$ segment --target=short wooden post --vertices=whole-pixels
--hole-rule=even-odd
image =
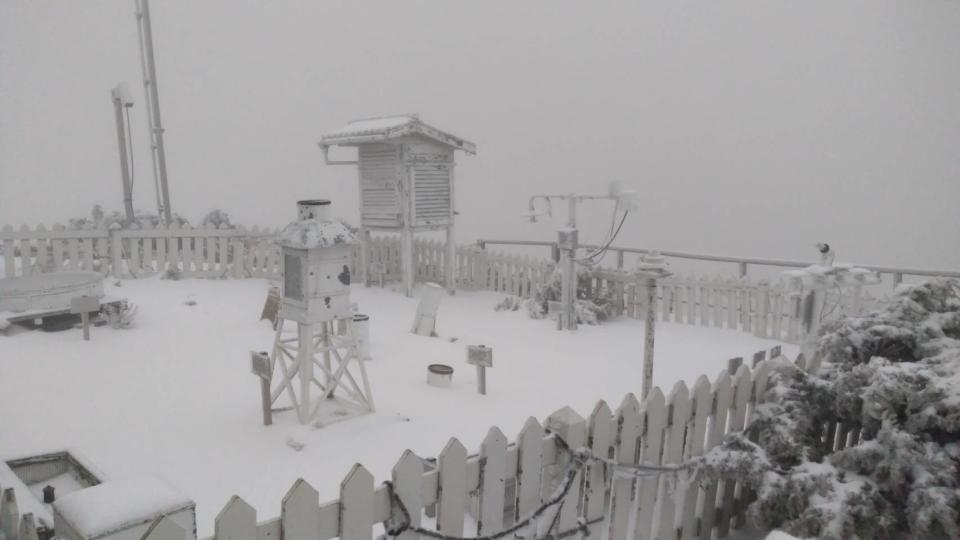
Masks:
[[[477,370],[478,392],[482,395],[486,395],[486,368],[493,366],[492,353],[492,349],[482,345],[468,345],[468,350],[467,363],[476,366]]]
[[[262,408],[263,422],[265,426],[272,425],[271,380],[272,376],[272,367],[270,361],[269,354],[265,351],[255,352],[251,350],[251,369],[254,374],[257,375],[260,381]]]
[[[99,311],[100,307],[100,302],[98,297],[94,296],[82,296],[71,299],[71,314],[80,314],[83,330],[83,339],[89,342],[90,336],[90,312]]]

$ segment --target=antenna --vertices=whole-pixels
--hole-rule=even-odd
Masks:
[[[138,29],[143,80],[146,97],[148,128],[151,140],[152,158],[159,217],[168,225],[172,220],[163,137],[164,130],[161,123],[159,102],[149,7],[149,0],[135,0]]]

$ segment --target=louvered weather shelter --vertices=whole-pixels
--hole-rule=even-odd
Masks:
[[[446,248],[444,266],[445,286],[452,291],[454,287],[455,248],[454,233],[454,151],[461,150],[469,154],[476,154],[476,146],[472,143],[426,124],[413,114],[353,121],[342,128],[323,136],[320,143],[327,164],[357,164],[359,169],[361,252],[361,272],[365,282],[368,278],[369,243],[371,231],[387,231],[400,233],[402,278],[405,293],[411,297],[414,283],[413,232],[446,230]],[[329,149],[333,146],[353,146],[358,148],[357,161],[338,161],[329,159]]]

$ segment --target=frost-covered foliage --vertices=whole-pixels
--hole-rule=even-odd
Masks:
[[[205,227],[210,227],[220,229],[232,229],[236,227],[231,223],[230,218],[228,213],[220,209],[214,209],[207,213],[205,217],[203,218],[202,223]]]
[[[137,306],[125,300],[123,300],[117,304],[108,304],[104,306],[102,313],[110,326],[115,329],[124,329],[131,328],[137,311]]]
[[[591,287],[592,275],[589,270],[579,270],[577,274],[577,285],[575,307],[578,323],[595,325],[614,316],[614,305],[612,291]],[[548,278],[544,284],[537,285],[533,293],[533,297],[525,302],[528,313],[531,318],[540,319],[550,316],[549,307],[550,302],[557,302],[561,301],[562,273],[557,268]]]
[[[826,538],[933,539],[960,538],[960,315],[960,281],[939,279],[902,289],[887,307],[864,316],[839,320],[826,327],[819,342],[818,352],[826,362],[816,374],[809,374],[785,360],[771,362],[771,386],[744,435],[733,437],[704,457],[699,464],[700,473],[708,477],[735,477],[757,490],[757,499],[748,512],[759,527],[782,529],[797,536]],[[828,427],[839,425],[860,434],[861,443],[836,452]]]
[[[101,205],[95,204],[92,209],[90,217],[69,218],[68,223],[72,229],[84,229],[88,228],[97,229],[102,229],[123,228],[130,225],[124,214],[118,211],[113,211],[109,213],[105,212]],[[156,227],[162,222],[156,214],[135,210],[135,222],[142,227],[146,224]],[[188,220],[175,213],[172,214],[173,222],[182,227],[183,226],[189,224]]]

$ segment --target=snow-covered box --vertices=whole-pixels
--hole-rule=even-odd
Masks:
[[[140,540],[154,521],[164,515],[184,529],[188,540],[196,540],[195,503],[168,484],[154,477],[138,478],[104,482],[98,485],[66,495],[53,504],[55,532],[63,540]]]
[[[280,233],[278,241],[281,247],[281,269],[283,277],[281,285],[281,318],[311,324],[352,316],[349,299],[350,267],[355,236],[343,223],[331,217],[329,200],[298,200],[298,220],[291,223]]]

